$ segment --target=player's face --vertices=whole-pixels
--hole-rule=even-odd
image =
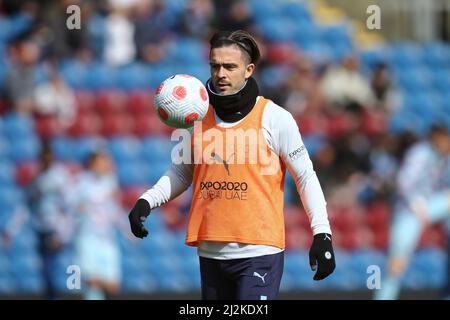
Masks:
[[[104,175],[109,174],[112,170],[112,164],[110,158],[106,155],[101,154],[103,155],[100,155],[95,159],[93,163],[92,168],[96,173],[100,175]]]
[[[254,64],[248,62],[243,52],[242,52],[236,45],[229,46],[211,49],[210,59],[211,75],[212,82],[217,93],[222,94],[233,94],[240,90],[243,86],[246,80],[253,74]]]
[[[436,135],[433,142],[436,147],[441,154],[446,155],[450,154],[450,135],[446,134],[438,134],[440,135]]]

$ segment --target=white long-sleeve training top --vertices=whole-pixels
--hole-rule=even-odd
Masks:
[[[309,219],[313,234],[324,233],[331,233],[326,207],[325,198],[308,153],[302,140],[300,132],[296,122],[290,113],[270,100],[264,111],[262,120],[263,134],[271,150],[280,157],[293,177],[302,202]],[[169,168],[153,187],[145,192],[140,198],[147,200],[153,209],[175,198],[190,187],[193,177],[194,164],[172,164]],[[198,248],[198,256],[217,259],[230,259],[245,258],[277,253],[283,250],[273,246],[202,241]],[[230,123],[224,122],[215,114],[216,123],[221,127],[232,127],[241,121]]]

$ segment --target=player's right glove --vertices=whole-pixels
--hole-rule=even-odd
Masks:
[[[148,235],[148,231],[143,224],[147,217],[150,213],[151,209],[149,203],[143,199],[139,199],[129,214],[129,220],[132,232],[135,236],[142,239]]]

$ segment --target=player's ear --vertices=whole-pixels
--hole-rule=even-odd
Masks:
[[[255,66],[255,64],[251,63],[247,65],[245,72],[245,78],[247,79],[251,77],[253,73]]]

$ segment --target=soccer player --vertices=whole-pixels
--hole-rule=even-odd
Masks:
[[[49,299],[57,299],[57,292],[53,274],[56,268],[56,263],[58,256],[63,249],[70,242],[73,230],[72,223],[67,201],[67,195],[71,193],[69,189],[72,184],[72,177],[69,171],[66,167],[55,160],[54,155],[49,145],[45,144],[42,149],[40,157],[40,172],[31,185],[29,194],[33,215],[33,221],[39,240],[39,252],[41,256],[43,264],[43,273],[45,284],[45,296]]]
[[[290,113],[273,102],[260,96],[258,86],[252,75],[260,56],[258,45],[249,33],[239,30],[232,32],[218,32],[211,38],[210,61],[211,76],[206,85],[211,105],[206,115],[194,129],[192,139],[193,163],[172,164],[169,169],[152,188],[145,192],[136,203],[129,216],[132,231],[136,237],[143,238],[148,234],[143,222],[151,210],[178,196],[193,184],[193,194],[187,229],[186,244],[197,247],[200,263],[202,299],[218,299],[261,300],[277,298],[283,270],[285,241],[283,202],[285,167],[293,176],[304,206],[309,217],[314,237],[310,251],[310,263],[312,270],[317,270],[313,280],[323,280],[335,270],[335,262],[331,234],[324,196],[307,151],[304,145],[296,122]],[[212,136],[222,142],[211,147],[206,140]],[[245,132],[249,135],[238,142],[230,137]],[[261,139],[251,139],[251,133],[261,133]],[[256,151],[258,156],[253,160]]]
[[[436,125],[431,128],[427,140],[418,142],[407,151],[397,178],[397,202],[394,209],[394,215],[390,233],[390,240],[388,254],[387,275],[382,281],[380,290],[375,291],[374,298],[380,300],[390,300],[398,298],[401,286],[401,280],[415,249],[423,229],[427,225],[442,221],[450,216],[450,186],[445,179],[445,172],[450,164],[450,136],[446,127]]]
[[[84,298],[88,300],[101,300],[106,298],[106,294],[116,294],[120,288],[121,278],[121,258],[119,246],[116,239],[116,226],[122,231],[120,218],[122,214],[122,209],[118,201],[118,183],[113,173],[112,162],[109,156],[103,152],[96,152],[91,154],[87,162],[87,170],[80,174],[72,192],[73,198],[71,202],[74,212],[77,228],[75,232],[74,241],[76,255],[75,263],[80,266],[82,278],[85,283],[83,290]]]

